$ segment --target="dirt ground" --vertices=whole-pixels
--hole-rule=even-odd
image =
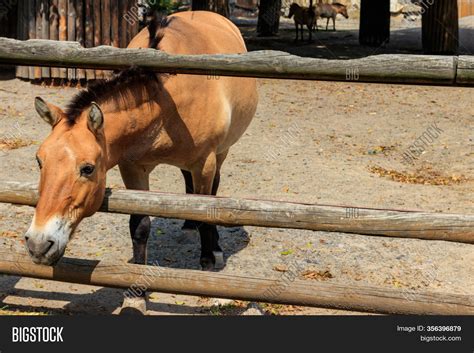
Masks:
[[[451,213],[473,213],[474,169],[474,109],[472,88],[382,85],[376,84],[258,80],[260,102],[254,121],[243,137],[233,148],[223,168],[219,195],[367,207],[414,209]],[[309,281],[328,281],[349,286],[353,284],[398,288],[408,293],[422,291],[474,294],[474,249],[472,245],[449,242],[363,236],[335,233],[250,227],[220,227],[221,243],[228,261],[223,273],[280,278],[291,268],[297,268],[299,278]],[[37,182],[38,172],[34,156],[39,143],[48,135],[49,128],[34,112],[33,100],[36,95],[62,106],[77,92],[76,88],[43,87],[16,80],[3,80],[0,86],[0,179]],[[117,313],[122,299],[121,290],[5,276],[0,276],[0,313],[34,312],[41,314],[100,314]],[[109,259],[126,262],[132,255],[127,216],[100,213],[83,221],[75,237],[69,244],[66,256],[93,259]],[[158,262],[163,267],[199,269],[199,238],[197,234],[183,234],[180,228],[183,221],[154,218],[148,248],[150,264]],[[247,310],[247,303],[233,300],[218,308],[213,299],[151,292],[148,310],[151,315],[182,314],[239,314]],[[30,224],[33,208],[0,204],[0,247],[22,249],[22,235]],[[151,190],[183,193],[184,187],[179,169],[161,165],[152,173]],[[406,149],[433,124],[442,131],[413,165],[404,165],[402,156]],[[345,311],[289,306],[260,304],[260,310],[267,314],[345,314]],[[332,36],[347,41],[330,49],[339,56],[351,51],[352,29],[343,29],[339,32],[324,34],[333,47]],[[271,41],[278,43],[293,34],[290,29],[277,39],[259,41],[243,28],[252,49]],[[108,175],[108,186],[123,187],[118,171],[115,167]],[[288,50],[316,50],[318,43],[305,47],[285,42]],[[462,46],[472,53],[474,48],[465,41]]]

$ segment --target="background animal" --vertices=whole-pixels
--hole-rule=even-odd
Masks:
[[[316,17],[315,6],[311,9],[307,7],[303,7],[295,3],[291,3],[288,18],[294,18],[296,33],[295,41],[298,41],[298,29],[300,29],[301,37],[302,42],[303,40],[303,26],[306,26],[309,32],[309,40],[312,41],[312,33],[314,26],[316,22]]]
[[[319,3],[315,6],[316,10],[316,17],[327,18],[326,30],[328,30],[329,19],[332,19],[333,25],[333,30],[336,31],[335,22],[337,14],[342,14],[347,20],[349,17],[347,11],[347,7],[344,5],[339,3],[325,4]],[[318,30],[317,19],[315,21],[316,30]]]

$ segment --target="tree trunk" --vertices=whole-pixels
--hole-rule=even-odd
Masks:
[[[458,52],[459,42],[458,6],[456,0],[436,0],[430,5],[427,3],[422,5],[424,10],[422,16],[422,40],[424,52],[431,54],[455,54]]]
[[[260,2],[258,20],[257,27],[257,31],[259,36],[275,36],[278,32],[281,7],[281,0],[261,0]]]
[[[209,10],[209,0],[192,0],[192,9],[193,11],[202,10]]]
[[[213,11],[222,15],[223,16],[228,18],[230,15],[229,5],[229,1],[227,0],[214,0],[211,9],[211,11]]]
[[[378,47],[389,42],[390,34],[390,0],[361,0],[360,24],[359,41],[361,45],[374,46]]]

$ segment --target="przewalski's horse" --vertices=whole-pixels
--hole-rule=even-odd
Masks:
[[[316,6],[316,17],[327,18],[326,30],[327,32],[328,28],[329,20],[332,19],[333,25],[333,30],[336,31],[335,22],[337,14],[342,14],[347,20],[349,17],[347,12],[347,8],[345,5],[338,3],[327,4],[318,3]],[[318,31],[317,20],[315,22],[316,28]]]
[[[219,186],[220,170],[230,148],[241,137],[253,118],[257,105],[256,80],[251,78],[223,77],[216,79],[194,75],[162,75],[129,68],[110,80],[95,85],[77,94],[65,111],[36,97],[35,106],[40,116],[52,126],[52,131],[38,149],[37,158],[41,172],[39,188],[39,199],[31,226],[25,235],[27,248],[35,263],[50,265],[56,263],[63,255],[67,244],[80,221],[96,212],[100,206],[104,196],[107,171],[118,164],[125,185],[128,189],[149,190],[149,174],[159,163],[169,164],[182,169],[188,193],[215,195]],[[171,54],[199,54],[244,53],[247,49],[238,28],[225,18],[215,13],[200,11],[177,13],[145,28],[131,42],[129,48],[155,48]],[[218,243],[218,233],[215,225],[197,223],[201,239],[201,266],[205,271],[222,265],[222,251]],[[146,247],[150,229],[150,218],[145,215],[131,215],[130,222],[134,263],[146,264]]]
[[[295,41],[298,41],[298,30],[300,27],[301,39],[303,42],[303,28],[304,24],[308,29],[309,33],[309,40],[312,41],[312,33],[314,26],[316,22],[316,17],[315,6],[311,10],[307,7],[303,7],[295,3],[293,3],[290,5],[288,17],[290,20],[294,15],[294,20],[296,31],[296,36]]]

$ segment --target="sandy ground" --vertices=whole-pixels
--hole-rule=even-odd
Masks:
[[[241,140],[234,146],[223,168],[219,195],[368,207],[378,207],[474,214],[473,200],[474,112],[472,88],[382,85],[376,84],[259,80],[260,103],[255,119]],[[281,278],[286,270],[296,268],[301,279],[312,281],[323,280],[350,286],[354,284],[397,288],[407,292],[427,291],[474,294],[474,249],[472,245],[449,242],[363,236],[334,233],[249,227],[220,228],[221,243],[228,261],[223,273]],[[38,95],[62,107],[78,90],[74,88],[42,87],[17,80],[0,81],[0,180],[38,181],[38,172],[34,156],[39,143],[48,135],[49,128],[37,115],[33,107],[33,98]],[[0,297],[3,313],[27,312],[80,314],[85,313],[116,313],[122,298],[121,290],[4,276],[0,276]],[[128,232],[128,217],[124,215],[98,214],[83,221],[77,234],[68,247],[66,256],[93,259],[109,259],[126,262],[131,258],[131,243]],[[198,269],[200,251],[198,234],[183,235],[180,228],[183,221],[154,218],[148,247],[150,264],[157,262],[163,267]],[[148,314],[237,314],[246,310],[246,303],[236,302],[221,308],[214,307],[212,299],[157,293],[151,293]],[[21,238],[33,215],[31,207],[0,204],[0,247],[22,249]],[[184,186],[179,169],[160,165],[152,174],[151,189],[169,192],[183,192]],[[413,165],[404,165],[402,153],[434,123],[443,130]],[[271,314],[341,314],[345,311],[275,305],[260,305],[263,312]],[[108,186],[123,187],[118,171],[115,167],[108,175]],[[12,135],[20,147],[11,149]]]

